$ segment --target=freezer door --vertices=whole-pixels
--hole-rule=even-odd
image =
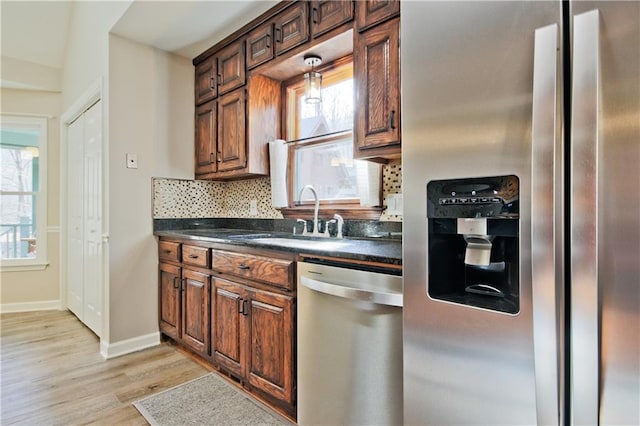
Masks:
[[[571,6],[573,29],[573,92],[571,156],[571,362],[572,415],[574,424],[640,424],[640,190],[640,2],[574,2]]]
[[[556,203],[562,200],[562,143],[555,143],[563,123],[558,118],[560,62],[557,57],[562,31],[560,2],[401,2],[403,144],[404,240],[404,419],[406,424],[553,424],[559,421],[560,381],[559,360],[560,323],[558,275],[554,265],[561,257],[562,244],[557,245],[554,232],[562,233],[561,211]],[[520,182],[520,267],[520,312],[508,314],[431,299],[428,295],[429,281],[426,185],[432,180],[516,175]],[[533,151],[534,91],[537,86],[542,107],[537,108],[536,138],[552,143],[540,148],[544,158],[537,164],[532,164]],[[532,232],[537,235],[537,279],[546,287],[534,290],[532,273]],[[532,227],[533,193],[539,210],[544,212],[544,235]],[[534,66],[536,51],[543,57],[557,62]],[[537,181],[532,180],[532,168],[548,167]],[[544,300],[543,311],[537,313],[534,298]]]

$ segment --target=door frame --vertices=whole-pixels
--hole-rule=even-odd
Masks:
[[[67,310],[67,278],[68,274],[66,261],[67,251],[67,210],[68,200],[67,185],[68,175],[67,171],[68,163],[67,153],[68,141],[68,128],[71,123],[98,101],[102,101],[102,194],[102,275],[100,284],[102,289],[102,327],[100,341],[101,355],[105,356],[104,348],[109,339],[109,312],[108,285],[109,281],[108,258],[108,179],[108,171],[107,114],[107,107],[104,97],[104,86],[103,77],[99,77],[96,81],[87,88],[60,117],[60,248],[60,310]]]

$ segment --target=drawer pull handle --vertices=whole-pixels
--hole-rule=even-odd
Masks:
[[[239,269],[244,270],[249,270],[250,268],[251,267],[243,263],[239,265]]]
[[[180,278],[176,276],[173,280],[173,285],[174,289],[176,289],[180,288],[180,286],[179,282]]]
[[[167,254],[171,254],[172,251],[168,249],[164,249],[166,250],[163,250],[163,253]]]
[[[192,254],[187,256],[191,259],[195,259],[199,258],[199,255],[194,255]]]
[[[247,305],[248,301],[247,299],[243,299],[242,302],[242,309],[241,314],[244,316],[248,316],[249,313],[247,309]]]

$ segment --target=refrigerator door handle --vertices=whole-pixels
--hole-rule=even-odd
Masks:
[[[558,45],[559,29],[557,23],[536,29],[534,47],[532,122],[532,147],[531,258],[535,378],[537,424],[561,424],[560,401],[562,377],[561,373],[559,314],[558,287],[562,283],[556,283],[556,271],[555,252],[557,233],[555,217],[557,207],[555,203],[556,191],[556,155],[558,132]]]
[[[574,34],[573,43],[571,157],[571,198],[570,202],[571,216],[571,310],[571,379],[573,424],[599,424],[600,390],[600,310],[598,270],[598,152],[599,118],[599,72],[600,68],[599,47],[599,10],[593,10],[573,17]]]
[[[303,286],[318,292],[340,297],[354,300],[358,300],[370,302],[383,305],[395,306],[402,307],[403,301],[403,297],[401,293],[394,293],[375,291],[343,286],[316,280],[301,275],[300,282]]]

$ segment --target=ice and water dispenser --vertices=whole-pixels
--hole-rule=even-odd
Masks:
[[[513,175],[488,177],[431,181],[427,185],[427,210],[429,238],[428,257],[429,272],[428,293],[431,298],[510,314],[517,314],[520,308],[519,261],[519,178]]]

